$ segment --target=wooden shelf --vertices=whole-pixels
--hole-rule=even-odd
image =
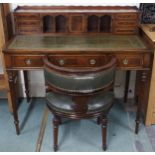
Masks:
[[[6,89],[5,85],[5,81],[4,76],[3,74],[0,74],[0,91],[2,89]]]

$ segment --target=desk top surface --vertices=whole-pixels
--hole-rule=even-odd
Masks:
[[[142,24],[141,27],[142,29],[146,34],[152,41],[153,42],[155,43],[155,31],[151,31],[151,28],[154,27],[155,27],[155,24]]]
[[[11,50],[20,51],[24,50],[31,51],[93,51],[93,50],[97,51],[101,51],[128,50],[133,50],[146,49],[147,47],[143,41],[142,42],[141,38],[135,35],[81,35],[60,35],[50,36],[32,35],[30,36],[22,35],[20,36],[16,36],[7,47],[7,50]]]

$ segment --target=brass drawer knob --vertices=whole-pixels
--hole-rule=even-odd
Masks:
[[[128,65],[128,61],[129,63],[128,59],[125,58],[123,61],[124,66],[125,65]]]
[[[59,65],[63,66],[65,63],[66,62],[62,59],[59,60]]]
[[[32,59],[25,59],[25,64],[27,65],[31,65],[32,63]]]
[[[95,65],[96,64],[96,60],[95,59],[91,59],[90,62],[91,65]]]

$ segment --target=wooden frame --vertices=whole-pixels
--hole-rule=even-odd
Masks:
[[[153,61],[152,71],[152,75],[150,81],[151,79],[150,90],[148,104],[148,106],[146,114],[147,117],[146,118],[145,123],[147,126],[155,124],[155,101],[154,103],[155,99],[154,91],[155,79],[155,61]],[[154,25],[150,24],[142,24],[141,27],[142,31],[147,35],[154,45],[154,55],[155,53],[155,32],[153,32],[149,29]]]
[[[57,151],[58,147],[57,143],[58,139],[58,125],[60,124],[61,120],[62,117],[73,119],[84,119],[95,118],[100,119],[101,123],[102,133],[102,146],[103,150],[106,150],[107,146],[106,145],[106,132],[107,120],[106,116],[111,108],[113,104],[112,102],[108,107],[108,102],[104,104],[107,104],[103,110],[97,110],[91,111],[89,114],[88,109],[88,100],[95,95],[100,93],[105,94],[113,90],[114,84],[114,78],[115,76],[112,72],[113,76],[112,81],[110,81],[104,85],[101,89],[95,89],[90,91],[92,92],[83,92],[81,89],[81,92],[70,91],[68,90],[63,90],[60,88],[55,86],[54,88],[51,83],[47,83],[45,84],[49,87],[46,91],[47,93],[52,92],[54,92],[58,94],[64,94],[71,97],[74,103],[73,112],[67,113],[69,112],[62,112],[51,107],[50,107],[48,103],[47,102],[47,106],[54,116],[53,122],[54,130],[53,135],[54,133],[54,146],[53,144],[54,151]],[[79,75],[82,76],[89,77],[90,74],[94,74],[97,75],[101,73],[106,73],[109,69],[111,70],[112,68],[113,72],[115,72],[116,64],[116,58],[112,57],[107,62],[107,64],[101,66],[93,69],[89,68],[89,69],[80,68],[82,69],[74,69],[62,68],[53,64],[48,58],[49,57],[44,57],[44,69],[50,73],[54,73],[53,72],[61,74],[65,76],[75,75],[74,76],[74,77]],[[45,77],[46,79],[46,74]]]
[[[0,88],[1,90],[1,88],[6,90],[7,92],[8,101],[9,111],[12,113],[13,112],[12,103],[11,95],[9,91],[8,77],[6,72],[5,67],[4,56],[2,52],[2,48],[4,45],[11,37],[13,33],[13,29],[12,31],[10,26],[9,30],[10,28],[9,32],[7,26],[8,23],[7,22],[11,23],[10,12],[10,8],[9,3],[3,4],[2,2],[0,5],[0,55],[2,62],[4,74],[2,75],[0,75],[1,76],[0,79],[1,77],[0,81],[1,79],[0,86],[1,84]],[[7,21],[6,22],[6,17],[7,19]]]
[[[68,7],[64,6],[54,6],[40,7],[18,6],[14,13],[14,16],[16,20],[16,33],[19,34],[54,34],[59,33],[57,34],[66,33],[75,33],[79,34],[84,33],[95,33],[100,34],[104,33],[113,34],[136,34],[138,31],[137,27],[138,25],[138,15],[139,17],[138,9],[135,7],[114,7],[110,6],[106,7],[94,6],[85,7],[73,6]],[[91,16],[96,17],[98,21],[97,24],[96,30],[90,30],[91,25],[89,25],[89,20]],[[44,23],[41,18],[48,15],[52,18],[53,22],[48,22],[48,24],[52,24],[52,26],[43,26]],[[58,18],[60,17],[64,20],[63,24],[58,24]],[[48,31],[44,32],[44,27],[53,27],[53,29]],[[109,23],[105,25],[104,19],[105,17],[106,23],[109,18]],[[62,29],[64,30],[59,30],[61,25],[63,27],[65,23],[65,27]],[[130,10],[130,15],[126,12],[129,12]]]
[[[15,75],[18,70],[32,70],[43,69],[43,60],[42,60],[45,55],[50,55],[57,64],[62,67],[77,67],[81,66],[94,67],[93,65],[97,66],[99,64],[104,62],[104,56],[112,55],[116,57],[117,61],[117,69],[128,70],[138,70],[137,78],[136,91],[138,110],[136,120],[136,133],[138,133],[138,127],[140,120],[141,113],[143,113],[145,119],[147,110],[148,96],[150,83],[149,80],[151,76],[153,56],[153,46],[152,44],[145,35],[138,31],[138,17],[139,13],[136,7],[131,7],[64,7],[66,6],[58,7],[34,7],[22,6],[24,7],[19,7],[14,11],[16,30],[16,34],[13,39],[9,42],[3,50],[5,57],[5,62],[8,76],[10,80],[9,85],[13,97],[15,89],[16,77]],[[106,34],[106,38],[115,38],[115,42],[118,38],[115,37],[119,36],[121,38],[125,36],[128,38],[130,37],[136,37],[138,41],[142,43],[144,48],[141,47],[137,48],[130,48],[130,46],[126,46],[126,42],[121,40],[117,45],[125,45],[125,48],[98,48],[98,46],[104,42],[104,38],[101,42],[96,42],[92,39],[96,37],[98,38],[105,36]],[[112,22],[111,27],[111,31],[105,33],[97,32],[92,32],[88,33],[87,28],[87,17],[93,15],[97,16],[110,15]],[[74,41],[72,44],[72,37],[69,43],[74,45],[74,47],[71,47],[59,49],[51,47],[48,38],[52,38],[56,39],[56,43],[62,44],[61,37],[64,38],[64,36],[73,36],[80,42],[79,36],[83,37],[86,36],[92,40],[93,40],[94,46],[91,48],[82,48],[83,42],[81,44],[78,44],[80,48],[74,48],[75,46]],[[65,32],[59,32],[59,33],[54,30],[47,33],[42,33],[43,27],[43,22],[42,24],[43,17],[49,15],[55,17],[65,16],[67,22],[66,27],[67,27]],[[37,36],[35,48],[28,48],[29,44],[25,47],[19,48],[15,48],[11,49],[9,45],[19,37],[18,34],[26,40],[26,37],[32,37]],[[72,31],[72,26],[70,26],[70,18],[73,14],[77,14],[77,12],[81,12],[77,15],[81,15],[83,20],[79,20],[85,24],[82,24],[83,29],[74,29],[77,31]],[[17,134],[19,134],[19,124],[15,98],[12,104],[14,107],[14,117]],[[27,23],[26,28],[18,23],[24,22],[23,21]],[[118,27],[119,24],[122,24],[122,27]],[[93,59],[96,59],[92,61],[94,63],[89,62]],[[41,44],[44,48],[39,47]],[[49,46],[48,50],[45,46]],[[63,60],[67,60],[65,64]],[[85,40],[85,45],[87,42],[85,38]],[[105,44],[108,42],[106,39]],[[53,23],[55,24],[55,19]],[[133,40],[132,38],[129,42]]]

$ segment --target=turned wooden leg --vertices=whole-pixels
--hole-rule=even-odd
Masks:
[[[59,123],[60,126],[62,123],[61,117],[58,117]]]
[[[135,129],[135,133],[138,134],[140,121],[141,111],[141,104],[138,99],[138,95],[136,98],[137,106],[136,118],[135,123],[136,121]]]
[[[128,97],[129,88],[130,76],[130,72],[132,71],[126,71],[126,77],[125,84],[124,97],[124,101],[126,104]]]
[[[149,92],[150,82],[151,74],[149,73],[152,73],[148,70],[144,70],[142,71],[138,71],[137,73],[137,77],[136,82],[137,88],[136,92],[137,90],[137,97],[138,95],[137,102],[137,107],[136,120],[135,133],[138,134],[140,121],[142,114],[142,113],[145,114],[147,109],[148,99]]]
[[[58,129],[60,121],[60,119],[56,116],[54,116],[53,121],[53,131],[54,143],[53,147],[54,151],[57,151],[58,149]]]
[[[106,117],[107,116],[103,117],[102,121],[101,121],[102,135],[102,147],[105,152],[107,147],[106,145],[106,141],[107,127],[107,123],[108,121]]]
[[[7,74],[8,72],[8,76],[10,91],[12,103],[12,108],[13,112],[14,122],[16,128],[16,132],[18,136],[20,134],[19,123],[17,110],[17,106],[18,102],[16,97],[17,93],[16,90],[17,76],[14,71],[8,71]]]
[[[27,102],[31,101],[30,100],[29,91],[29,84],[28,71],[23,71],[24,76],[25,90]]]
[[[101,118],[99,116],[97,119],[97,123],[98,125],[101,124]]]
[[[140,121],[141,113],[141,105],[143,101],[144,97],[143,99],[144,93],[144,86],[146,79],[145,81],[145,76],[141,76],[143,75],[142,72],[143,71],[137,71],[136,78],[136,87],[135,91],[136,95],[135,96],[135,100],[137,107],[136,115],[135,124],[135,133],[138,134]]]

